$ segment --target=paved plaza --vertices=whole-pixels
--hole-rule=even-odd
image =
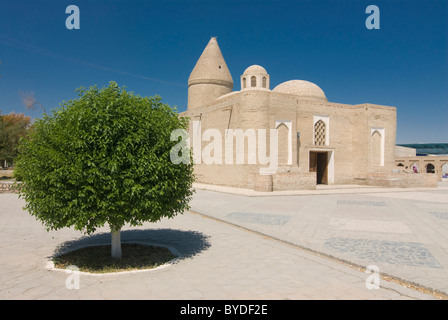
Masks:
[[[79,275],[79,288],[68,288],[66,281],[73,274],[49,269],[49,258],[57,252],[93,244],[109,243],[110,239],[108,228],[103,228],[88,237],[69,228],[47,232],[44,226],[23,210],[24,202],[15,194],[0,194],[0,299],[174,299],[178,300],[211,299],[236,300],[241,299],[436,299],[440,297],[430,292],[448,293],[448,185],[445,181],[436,189],[383,189],[363,187],[324,187],[314,191],[264,194],[229,188],[210,190],[207,186],[197,185],[190,212],[153,224],[147,223],[137,228],[123,228],[122,242],[137,242],[167,246],[182,256],[173,263],[157,270],[108,275]],[[373,265],[379,272],[379,289],[368,289],[372,276],[360,268]],[[413,284],[427,290],[415,290],[408,285]]]

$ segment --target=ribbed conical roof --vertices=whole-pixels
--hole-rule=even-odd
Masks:
[[[188,85],[199,83],[213,83],[233,87],[233,80],[217,42],[216,37],[212,37],[198,60],[192,72],[191,73],[188,81]]]

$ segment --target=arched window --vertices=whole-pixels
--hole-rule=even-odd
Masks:
[[[262,80],[262,87],[265,88],[266,88],[267,83],[266,82],[266,77],[263,77]]]
[[[448,163],[445,163],[442,167],[442,173],[447,173],[448,175]]]
[[[371,162],[373,166],[381,166],[381,135],[379,131],[375,130],[372,134],[371,141]]]
[[[324,146],[326,142],[326,127],[325,123],[321,120],[320,120],[316,122],[314,126],[314,144],[320,146]]]
[[[251,78],[251,87],[256,87],[256,78],[257,77],[253,76]]]
[[[243,78],[243,88],[246,88],[246,78]]]
[[[429,163],[426,167],[426,172],[429,173],[435,173],[435,168],[433,164]]]
[[[278,164],[281,165],[287,165],[288,163],[288,149],[289,147],[288,142],[289,130],[286,124],[284,123],[280,123],[277,128],[278,132],[277,131],[278,137]]]

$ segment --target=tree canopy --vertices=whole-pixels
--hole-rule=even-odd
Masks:
[[[13,162],[17,155],[18,151],[18,147],[20,138],[25,136],[30,126],[31,118],[24,115],[23,113],[19,114],[13,112],[6,115],[0,115],[0,160],[3,164],[4,159],[8,162]]]
[[[21,143],[19,156],[16,161],[16,174],[22,179],[21,195],[26,201],[26,209],[46,226],[48,230],[71,227],[88,234],[107,224],[114,230],[118,230],[126,224],[137,226],[146,221],[155,222],[164,217],[171,218],[189,208],[188,204],[192,195],[193,171],[192,162],[175,164],[170,161],[170,151],[177,141],[170,141],[171,132],[176,129],[187,129],[187,119],[181,118],[175,109],[163,103],[160,97],[142,97],[119,87],[114,81],[101,89],[96,86],[78,89],[78,98],[63,103],[49,115],[35,121],[32,132]]]

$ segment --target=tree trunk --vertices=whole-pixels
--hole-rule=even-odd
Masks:
[[[122,255],[121,248],[121,241],[120,232],[121,228],[115,229],[116,228],[112,228],[111,231],[111,256],[114,258],[121,259]]]

